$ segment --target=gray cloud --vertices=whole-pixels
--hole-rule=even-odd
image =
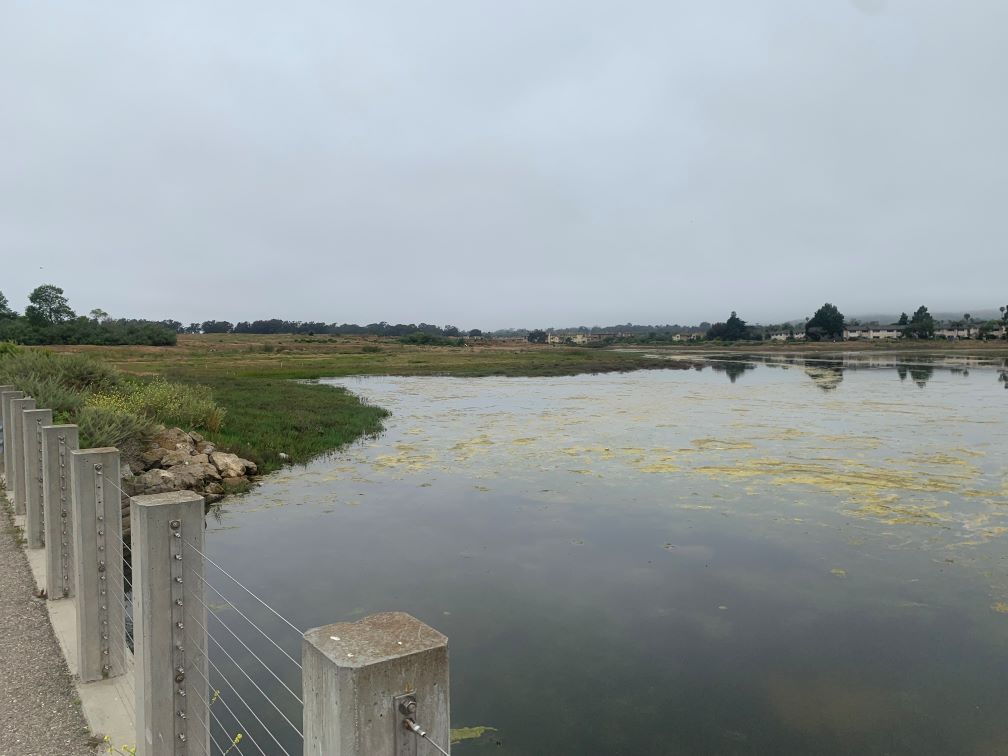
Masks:
[[[0,12],[1,289],[19,307],[30,288],[43,281],[63,285],[78,311],[100,306],[114,314],[186,319],[280,317],[344,321],[403,320],[482,326],[700,321],[736,310],[752,321],[802,316],[828,298],[848,311],[995,306],[1006,297],[994,268],[1005,242],[1008,106],[1002,93],[1008,4],[864,0],[629,3],[459,0],[432,4],[379,2],[342,7],[324,3],[5,4]]]

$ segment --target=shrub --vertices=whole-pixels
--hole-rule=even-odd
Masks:
[[[75,418],[79,428],[81,448],[120,447],[128,441],[148,438],[155,431],[155,423],[149,419],[124,411],[109,407],[86,405],[79,410]]]
[[[27,381],[37,381],[42,377],[63,387],[77,391],[108,390],[118,385],[121,380],[119,372],[114,368],[84,354],[57,354],[49,351],[32,349],[3,354],[0,358],[0,382],[15,384],[27,391],[21,384]]]
[[[206,387],[171,383],[159,378],[150,381],[126,383],[114,390],[96,392],[87,397],[86,405],[118,412],[123,412],[167,425],[174,425],[190,430],[205,430],[214,432],[220,429],[224,416],[224,410],[214,402],[211,391]]]

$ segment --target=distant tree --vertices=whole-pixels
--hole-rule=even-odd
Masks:
[[[547,336],[546,332],[540,329],[536,329],[529,332],[526,337],[528,342],[533,343],[547,343]]]
[[[32,324],[38,326],[56,325],[73,319],[75,315],[64,295],[64,290],[54,285],[47,284],[37,287],[29,296],[29,305],[25,311],[25,315]]]
[[[1008,323],[1008,306],[1003,305],[999,308],[1002,315],[1002,321]]]
[[[844,325],[844,317],[835,305],[828,302],[821,306],[806,324],[806,335],[815,340],[823,338],[838,338],[843,335]]]
[[[17,317],[17,313],[12,309],[10,307],[6,296],[0,291],[0,320],[7,319],[12,319]]]
[[[745,339],[750,337],[751,335],[745,321],[738,317],[736,312],[732,311],[730,316],[726,322],[720,322],[716,323],[709,328],[706,334],[707,338],[713,340],[728,340],[732,341]]]
[[[898,325],[904,326],[908,325],[909,321],[909,317],[907,313],[903,312],[900,317],[898,321]]]
[[[185,326],[184,332],[190,334],[199,334],[201,331],[201,325],[198,323],[190,323],[186,328]]]
[[[473,328],[467,333],[471,337],[480,337],[483,335],[481,329]]]
[[[445,325],[442,330],[443,335],[449,337],[456,337],[460,335],[460,331],[456,326],[450,325]]]
[[[199,326],[204,334],[214,333],[230,333],[233,329],[233,324],[227,321],[221,321],[211,320],[209,321],[205,321]]]
[[[922,305],[916,310],[904,332],[904,335],[919,338],[930,338],[934,337],[935,323],[934,319],[926,307]]]
[[[109,314],[101,308],[96,308],[89,312],[89,317],[96,322],[100,322],[109,319]]]

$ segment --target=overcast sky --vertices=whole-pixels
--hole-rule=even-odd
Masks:
[[[732,308],[752,322],[802,317],[828,298],[846,313],[996,307],[1008,298],[1004,280],[1008,187],[1008,4],[1002,0],[635,0],[460,0],[347,3],[259,2],[72,3],[2,0],[0,16],[0,288],[19,310],[38,283],[60,284],[78,312],[100,306],[115,316],[239,320],[272,317],[345,322],[427,322],[484,328],[723,319]]]

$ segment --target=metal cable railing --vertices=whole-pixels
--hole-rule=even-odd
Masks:
[[[256,620],[248,607],[242,608],[235,596],[229,597],[198,570],[191,567],[185,573],[187,580],[195,580],[205,598],[212,594],[224,603],[218,607],[194,594],[197,601],[189,606],[184,619],[187,640],[204,649],[208,670],[199,662],[189,662],[186,669],[194,669],[211,692],[207,701],[194,686],[190,688],[196,698],[210,713],[209,721],[198,715],[197,720],[206,732],[212,754],[241,753],[241,743],[251,743],[260,754],[281,753],[290,756],[301,751],[285,741],[303,742],[303,735],[297,723],[303,702],[297,690],[302,665]],[[209,565],[253,599],[255,603],[296,633],[299,640],[303,634],[294,624],[200,549],[183,539],[183,543],[202,564]],[[132,620],[132,607],[128,597],[133,591],[133,585],[123,568],[121,577],[123,585],[122,597],[116,597],[123,604],[124,615]],[[250,633],[228,623],[221,615],[222,611],[233,611],[242,624],[254,631],[254,637],[242,638]],[[117,647],[134,649],[133,637],[125,623],[117,638]],[[266,660],[269,655],[294,667],[290,674],[282,675]],[[126,556],[132,545],[123,540],[122,565],[132,573],[133,565]],[[107,479],[108,484],[129,501],[133,498],[118,485]],[[257,638],[270,654],[255,650],[252,645]],[[288,734],[282,737],[269,720],[275,720]],[[257,668],[269,675],[261,681],[255,680]],[[240,657],[246,655],[255,662],[250,666],[243,663]],[[236,707],[247,712],[239,717]],[[222,713],[214,710],[218,704],[223,707]],[[276,698],[277,694],[289,699],[285,701]],[[200,634],[207,640],[198,643]],[[235,698],[230,704],[226,698],[230,696]]]

